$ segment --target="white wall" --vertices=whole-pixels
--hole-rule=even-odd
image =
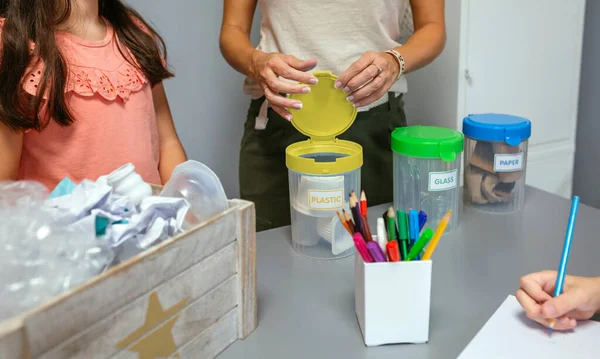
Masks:
[[[600,178],[600,167],[598,155],[600,151],[600,126],[598,102],[600,101],[600,69],[597,62],[600,57],[600,24],[597,20],[600,16],[600,1],[587,1],[586,10],[581,77],[577,135],[573,194],[580,196],[583,203],[600,209],[600,192],[598,182]]]
[[[238,166],[240,142],[249,101],[242,91],[243,77],[230,68],[221,56],[218,43],[223,7],[223,2],[219,0],[188,0],[166,1],[129,0],[127,2],[134,7],[153,25],[166,41],[169,52],[169,64],[176,74],[175,78],[164,82],[178,133],[189,157],[204,163],[215,171],[222,181],[229,198],[239,197]],[[253,40],[257,41],[258,18],[254,23]]]

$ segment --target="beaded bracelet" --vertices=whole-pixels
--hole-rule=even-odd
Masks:
[[[404,74],[405,68],[405,62],[403,56],[397,51],[393,49],[385,51],[385,53],[391,54],[397,61],[400,69],[397,80]]]

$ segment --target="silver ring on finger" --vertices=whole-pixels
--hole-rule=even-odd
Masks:
[[[378,72],[377,74],[379,75],[380,74],[383,72],[383,68],[380,66],[374,63],[371,63],[371,65],[375,66]]]

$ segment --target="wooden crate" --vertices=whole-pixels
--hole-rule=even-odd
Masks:
[[[164,242],[148,251],[117,266],[38,308],[0,324],[0,359],[34,358],[47,359],[69,358],[92,359],[98,358],[139,359],[164,358],[213,358],[235,341],[247,337],[257,327],[256,272],[255,260],[256,248],[255,210],[252,203],[233,199],[227,211],[190,231]]]

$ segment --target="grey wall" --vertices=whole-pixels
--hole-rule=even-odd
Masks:
[[[176,78],[164,82],[178,133],[189,157],[204,163],[215,171],[222,181],[229,199],[239,196],[238,175],[238,165],[240,141],[249,101],[242,91],[243,77],[230,68],[220,54],[218,41],[223,9],[223,1],[190,0],[168,1],[128,0],[127,2],[139,11],[158,31],[166,41],[169,53],[169,64],[176,73]],[[258,28],[258,18],[254,22],[254,30]],[[257,40],[257,31],[253,31],[253,40]]]
[[[444,50],[440,56],[425,68],[414,72],[407,75],[408,91],[404,99],[408,125],[414,125],[418,124],[442,126],[452,128],[457,126],[457,104],[458,94],[454,91],[449,93],[447,89],[458,89],[459,52],[461,0],[445,0],[445,9],[447,40]],[[444,117],[439,114],[446,114]]]
[[[600,122],[599,116],[600,112],[600,67],[598,66],[600,57],[600,23],[596,20],[600,18],[600,1],[588,0],[586,6],[586,11],[581,76],[576,145],[576,151],[573,193],[581,197],[582,202],[593,207],[600,208]]]

